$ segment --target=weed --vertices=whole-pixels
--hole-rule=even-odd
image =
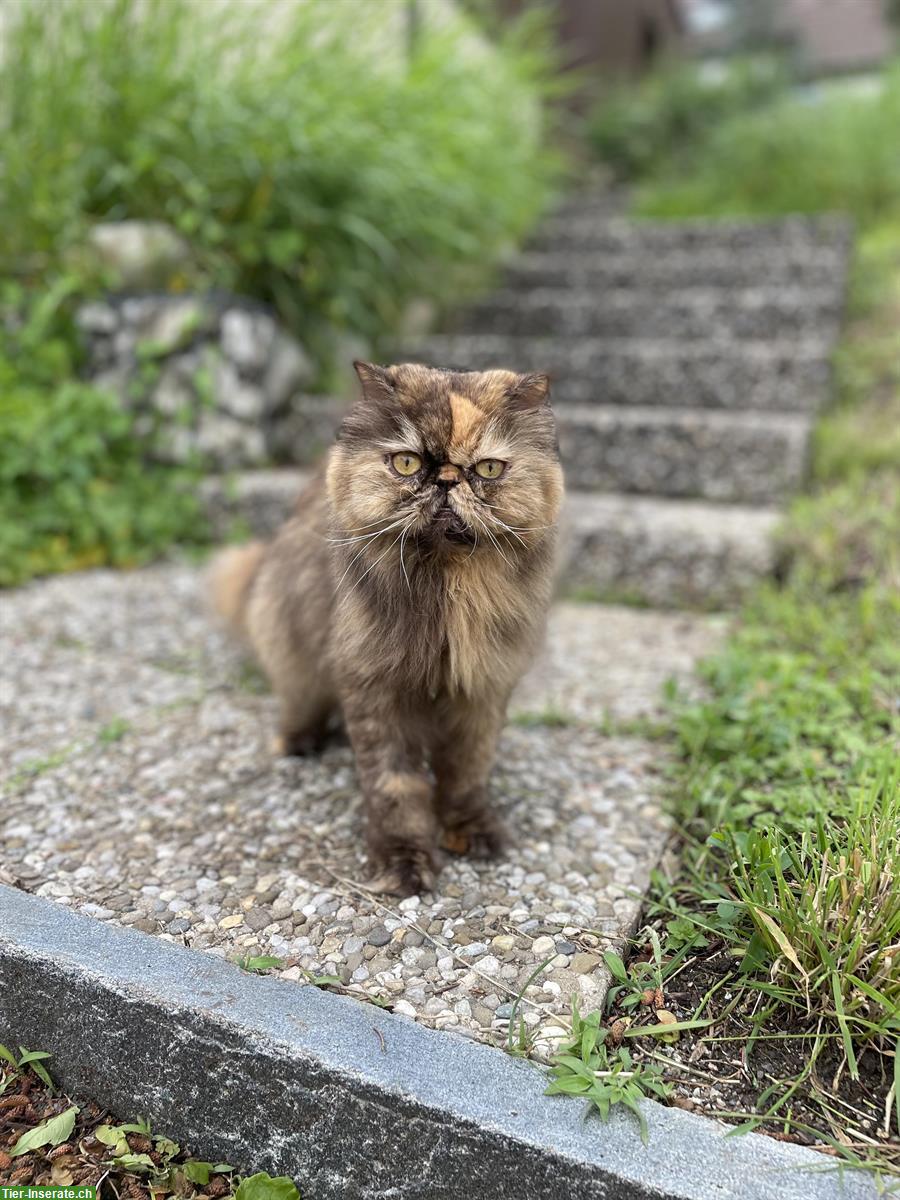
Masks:
[[[894,132],[900,122],[900,67],[887,73],[881,92],[864,96],[839,89],[813,103],[789,96],[753,112],[740,112],[727,118],[698,143],[679,171],[665,159],[639,196],[638,209],[643,215],[669,217],[700,215],[764,215],[845,210],[866,224],[893,219],[900,201],[900,161],[896,155]]]
[[[264,974],[270,970],[281,969],[284,965],[283,960],[275,956],[255,955],[246,954],[234,960],[237,966],[246,972],[253,974]]]
[[[131,723],[126,719],[117,717],[112,719],[99,729],[97,735],[97,739],[99,743],[106,745],[115,743],[121,740],[131,729]]]
[[[348,328],[371,338],[396,329],[406,304],[414,297],[446,298],[479,276],[504,245],[527,230],[546,203],[561,160],[548,146],[540,97],[551,86],[549,42],[535,17],[517,25],[492,44],[482,41],[462,13],[442,22],[425,22],[412,54],[385,30],[404,27],[404,0],[352,6],[324,0],[279,6],[272,37],[258,35],[274,21],[268,0],[246,0],[223,10],[185,0],[121,0],[100,7],[88,22],[79,3],[7,5],[0,71],[0,126],[4,131],[4,185],[0,199],[0,256],[27,277],[79,254],[87,226],[95,220],[134,218],[167,221],[189,240],[194,261],[178,266],[167,285],[183,289],[188,276],[271,303],[324,364],[333,346],[332,331]]]
[[[594,1012],[582,1017],[573,1001],[572,1037],[552,1059],[551,1081],[546,1094],[564,1094],[584,1097],[606,1120],[613,1106],[622,1105],[638,1118],[643,1142],[647,1141],[647,1123],[639,1105],[640,1099],[650,1096],[666,1099],[671,1090],[662,1077],[662,1071],[657,1065],[635,1062],[627,1048],[610,1044],[610,1030],[600,1027],[601,1013]]]
[[[839,1030],[851,1078],[858,1078],[857,1051],[875,1038],[895,1040],[900,1032],[900,848],[900,767],[894,766],[873,786],[860,789],[848,816],[840,822],[819,814],[814,831],[790,834],[777,827],[763,831],[726,831],[716,838],[728,851],[730,880],[736,896],[755,930],[745,949],[742,972],[768,975],[754,983],[760,992],[808,1017],[823,1018]]]

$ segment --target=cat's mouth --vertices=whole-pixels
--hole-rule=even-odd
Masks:
[[[444,540],[453,543],[471,545],[474,541],[474,534],[462,517],[448,504],[444,505],[436,511],[432,520],[432,526],[436,534],[440,535]]]

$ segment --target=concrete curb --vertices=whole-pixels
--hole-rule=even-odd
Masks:
[[[89,1094],[125,1117],[141,1114],[206,1157],[293,1176],[303,1195],[333,1200],[726,1200],[870,1200],[877,1188],[866,1176],[823,1171],[830,1163],[812,1152],[754,1135],[726,1139],[723,1126],[692,1114],[647,1102],[650,1143],[642,1146],[633,1119],[586,1120],[582,1103],[544,1096],[545,1076],[536,1067],[490,1048],[318,989],[244,974],[226,961],[72,913],[55,903],[0,885],[0,1040],[51,1051],[54,1075],[69,1091]]]

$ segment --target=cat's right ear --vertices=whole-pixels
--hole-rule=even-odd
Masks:
[[[356,360],[353,365],[360,380],[364,397],[371,402],[383,402],[393,400],[396,394],[390,369],[368,362]]]

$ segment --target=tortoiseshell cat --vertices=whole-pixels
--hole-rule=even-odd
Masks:
[[[488,805],[486,786],[510,694],[533,654],[549,605],[563,483],[546,376],[503,371],[465,372],[405,364],[386,368],[357,362],[363,396],[345,418],[326,466],[303,491],[293,515],[271,542],[225,551],[214,569],[214,595],[220,613],[247,637],[281,701],[281,751],[300,754],[318,745],[333,714],[340,709],[352,743],[367,810],[367,844],[374,871],[373,889],[408,894],[431,888],[440,864],[439,844],[452,851],[487,857],[502,849],[503,827]]]

